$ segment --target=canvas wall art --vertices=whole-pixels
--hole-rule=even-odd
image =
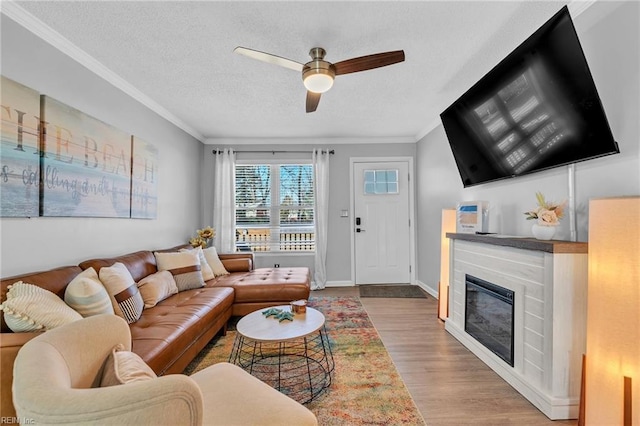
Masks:
[[[2,76],[0,82],[1,86],[0,167],[0,217],[28,217],[39,216],[39,135],[40,97],[39,93],[8,78]]]
[[[50,97],[43,95],[41,99],[41,118],[43,122],[42,151],[42,216],[113,217],[130,217],[131,195],[131,136],[120,130]]]
[[[154,219],[157,217],[158,196],[157,190],[158,164],[158,151],[155,146],[135,136],[132,136],[132,180],[131,203],[131,218]]]

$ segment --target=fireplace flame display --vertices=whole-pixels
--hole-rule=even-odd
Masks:
[[[514,363],[514,354],[513,349],[514,343],[514,292],[505,288],[470,275],[465,275],[466,298],[465,321],[465,331],[500,358],[513,367]]]

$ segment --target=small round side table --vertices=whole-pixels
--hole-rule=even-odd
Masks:
[[[254,376],[297,401],[304,404],[313,400],[330,386],[335,365],[330,345],[326,333],[324,315],[315,309],[307,307],[304,314],[295,314],[293,321],[284,320],[280,322],[273,317],[266,317],[262,312],[267,309],[261,309],[245,316],[237,323],[237,334],[229,360]],[[289,305],[275,307],[290,311]]]

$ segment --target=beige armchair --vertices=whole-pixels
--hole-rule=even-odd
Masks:
[[[281,425],[285,424],[318,425],[315,416],[306,408],[235,366],[227,363],[216,364],[190,376],[175,374],[144,381],[108,387],[99,387],[103,366],[113,347],[120,343],[129,351],[131,339],[129,329],[125,321],[115,315],[101,315],[83,319],[44,333],[25,344],[20,350],[14,364],[13,398],[18,418],[25,424],[55,424],[182,425]]]

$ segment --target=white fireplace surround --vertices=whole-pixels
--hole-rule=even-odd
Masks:
[[[581,377],[581,360],[586,347],[587,265],[587,244],[555,241],[541,241],[524,238],[505,238],[467,234],[446,234],[451,239],[450,252],[449,314],[444,328],[551,419],[576,419],[578,414]],[[465,273],[514,291],[514,367],[510,366],[491,351],[465,332]]]

